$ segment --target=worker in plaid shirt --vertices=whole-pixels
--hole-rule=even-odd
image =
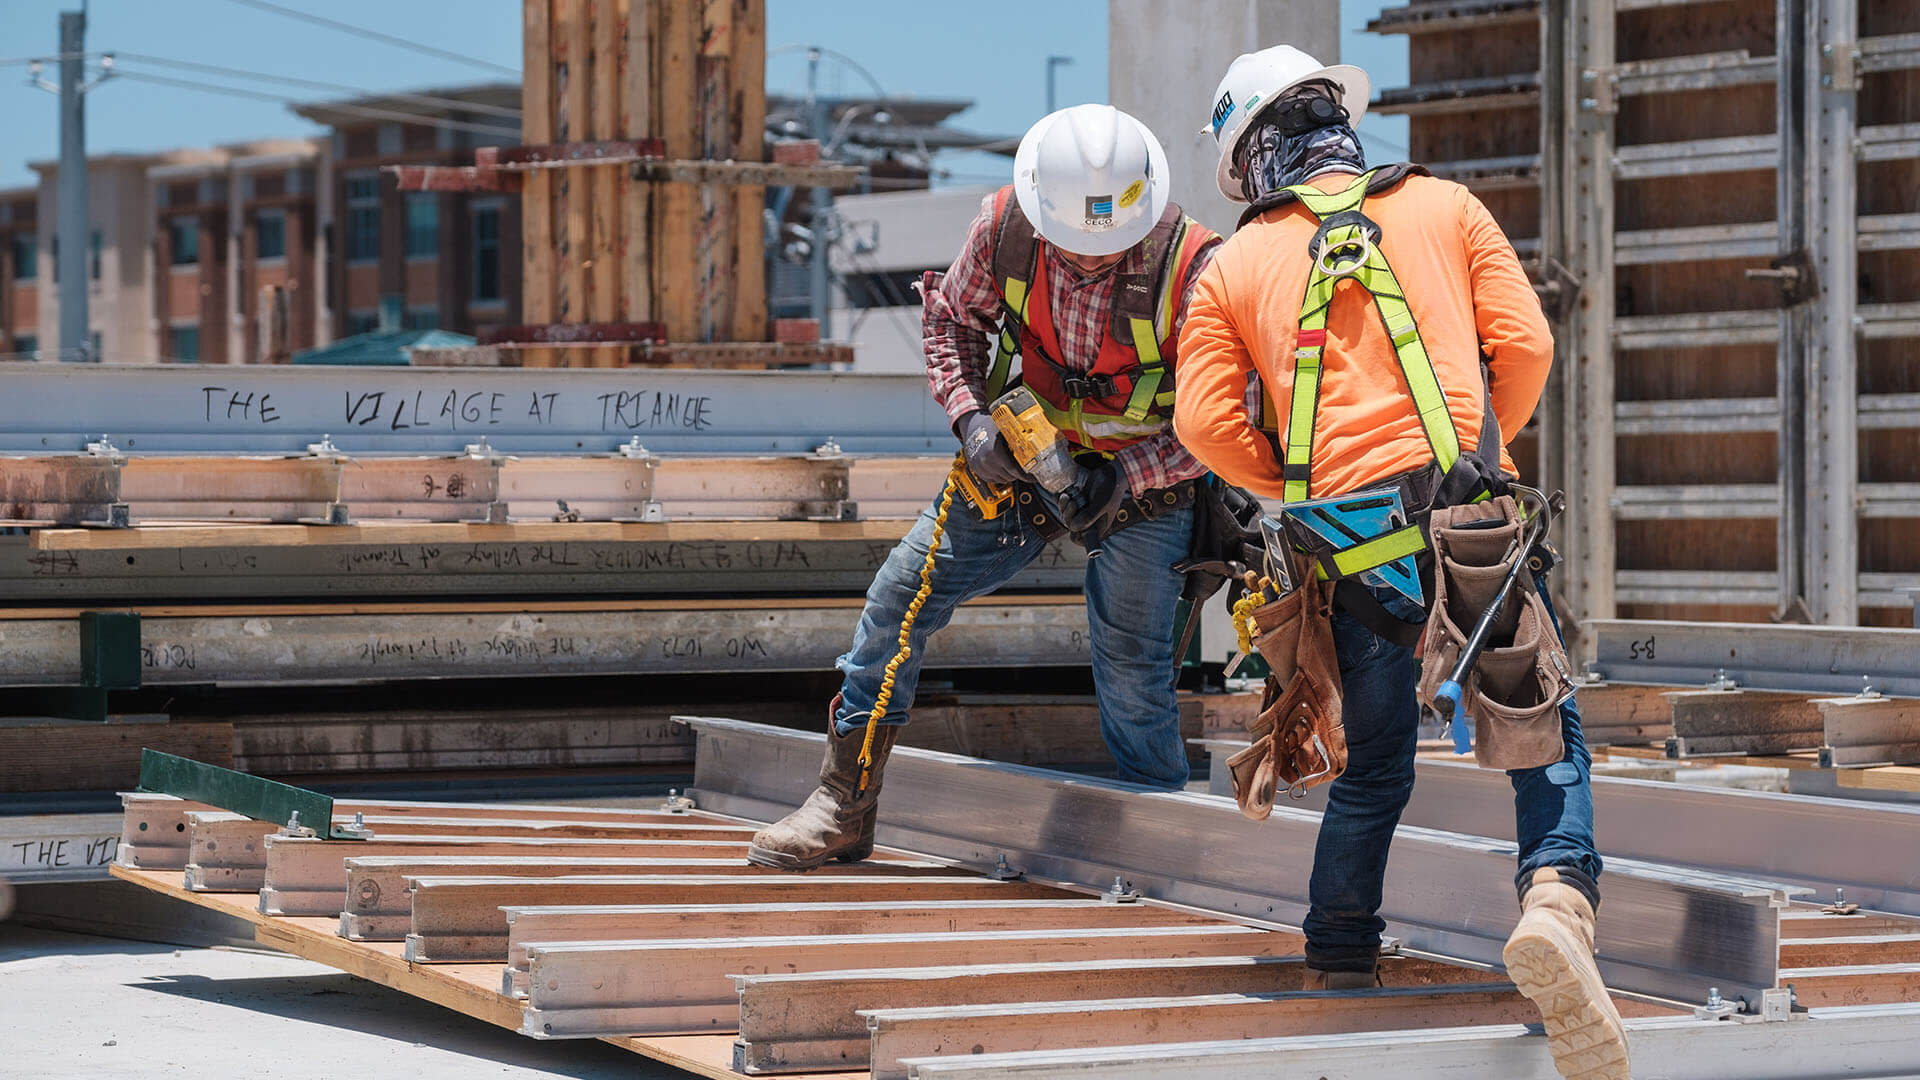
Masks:
[[[936,499],[886,561],[871,585],[851,649],[837,661],[845,678],[835,700],[821,785],[799,810],[755,836],[749,859],[762,865],[806,870],[832,859],[851,863],[870,854],[883,764],[907,719],[928,637],[948,623],[958,605],[1010,582],[1064,533],[1089,538],[1085,591],[1101,731],[1122,779],[1162,789],[1180,789],[1189,779],[1175,696],[1175,618],[1184,580],[1172,567],[1189,555],[1194,531],[1193,501],[1207,471],[1178,442],[1171,427],[1174,351],[1193,286],[1220,239],[1171,204],[1165,152],[1144,124],[1108,106],[1085,104],[1046,116],[1025,135],[1014,160],[1014,182],[987,199],[950,271],[926,276],[923,337],[932,392],[952,420],[970,473],[982,485],[1015,485],[1011,505],[992,518],[957,498],[948,513],[927,599],[919,612],[875,738],[867,784],[859,781],[863,734],[899,645],[899,627],[920,585],[940,501]],[[1013,384],[1016,375],[1074,449],[1078,480],[1057,497],[1035,486],[1016,462],[990,413],[993,401]]]

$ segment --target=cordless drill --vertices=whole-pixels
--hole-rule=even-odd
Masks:
[[[1040,487],[1058,498],[1074,488],[1080,475],[1065,436],[1052,424],[1031,389],[1021,386],[1006,392],[992,404],[990,412],[1016,462]],[[959,470],[962,493],[988,521],[998,517],[1012,502],[1013,490],[1009,485],[983,485],[965,469]],[[1088,548],[1089,558],[1098,555],[1097,538],[1078,533],[1073,538]]]

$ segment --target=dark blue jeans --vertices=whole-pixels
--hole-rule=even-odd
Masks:
[[[1116,761],[1119,779],[1175,791],[1189,779],[1186,752],[1180,736],[1175,686],[1174,619],[1184,579],[1171,568],[1190,553],[1193,510],[1184,508],[1135,524],[1105,539],[1099,556],[1088,561],[1085,582],[1090,648],[1103,739]],[[1046,552],[1049,547],[1021,514],[1012,512],[987,522],[956,498],[935,563],[932,590],[910,634],[911,656],[899,667],[884,723],[906,723],[929,637],[948,624],[958,604],[995,591]],[[844,676],[836,724],[843,735],[862,725],[877,701],[886,665],[896,653],[902,616],[917,590],[932,531],[937,498],[902,542],[895,547],[871,584],[851,648],[836,663]]]
[[[1335,607],[1333,633],[1343,684],[1343,717],[1349,753],[1347,770],[1332,783],[1318,837],[1310,886],[1310,909],[1304,924],[1307,960],[1321,970],[1371,970],[1385,923],[1378,915],[1391,839],[1413,789],[1419,708],[1415,695],[1420,666],[1412,651],[1375,635],[1345,610]],[[1544,866],[1570,867],[1595,880],[1603,868],[1592,839],[1591,757],[1584,743],[1576,702],[1570,699],[1560,709],[1565,749],[1563,760],[1544,767],[1508,772],[1514,790],[1520,876]],[[1424,622],[1425,613],[1396,592],[1372,589],[1374,596],[1398,618]]]

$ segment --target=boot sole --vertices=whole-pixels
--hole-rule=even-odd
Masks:
[[[1540,1009],[1557,1071],[1567,1080],[1630,1080],[1624,1026],[1596,974],[1586,976],[1581,969],[1593,970],[1590,963],[1580,963],[1578,945],[1567,935],[1549,927],[1518,930],[1502,952],[1507,971],[1517,988]]]
[[[854,863],[865,860],[873,853],[870,846],[863,851],[850,849],[839,852],[828,851],[816,857],[806,858],[750,844],[747,860],[750,864],[790,872],[803,872],[819,868],[829,862]]]

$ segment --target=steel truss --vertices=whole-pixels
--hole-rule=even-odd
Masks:
[[[1035,879],[1098,887],[1119,878],[1150,897],[1275,926],[1298,926],[1306,912],[1306,882],[1320,815],[1282,807],[1265,823],[1250,822],[1224,801],[1208,796],[1168,793],[921,750],[899,749],[889,764],[891,798],[879,824],[881,843],[980,868],[1006,867]],[[1609,865],[1607,909],[1597,948],[1609,986],[1681,1001],[1705,1000],[1709,986],[1758,1007],[1776,983],[1779,909],[1797,889],[1780,884],[1615,859]],[[1494,965],[1516,916],[1511,887],[1513,851],[1508,842],[1405,826],[1396,835],[1394,880],[1381,914],[1409,949]],[[800,802],[810,789],[825,737],[727,720],[688,719],[696,734],[696,797],[703,808],[756,819],[775,819]]]

